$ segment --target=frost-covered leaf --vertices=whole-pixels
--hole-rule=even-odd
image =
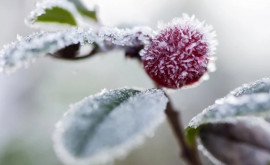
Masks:
[[[82,17],[86,17],[94,21],[97,21],[96,12],[97,11],[91,11],[86,8],[80,1],[81,0],[45,0],[40,3],[37,3],[35,10],[31,12],[31,13],[28,17],[27,16],[26,23],[31,26],[35,26],[37,22],[38,23],[57,23],[64,24],[72,26],[76,26],[83,23]]]
[[[88,43],[92,44],[95,50],[94,53],[112,50],[113,49],[119,49],[132,50],[133,47],[137,51],[138,48],[142,48],[149,38],[151,31],[149,28],[142,28],[138,27],[131,29],[120,29],[116,28],[102,27],[99,32],[86,28],[72,28],[64,30],[48,32],[37,33],[24,38],[18,37],[17,41],[5,46],[0,52],[0,72],[10,72],[22,66],[26,66],[30,61],[34,61],[35,59],[48,53],[57,53],[53,55],[60,57],[64,53],[67,58],[74,55],[81,45]]]
[[[196,135],[198,134],[198,132],[203,125],[211,123],[225,123],[223,122],[231,123],[236,121],[238,116],[253,116],[260,117],[266,119],[270,118],[270,92],[269,94],[270,86],[270,79],[263,79],[236,89],[224,98],[217,100],[214,105],[208,107],[201,113],[194,117],[190,122],[186,130],[186,137],[190,144],[194,144]]]
[[[28,63],[35,60],[40,57],[45,55],[48,53],[53,53],[61,49],[71,45],[81,43],[79,44],[91,43],[95,42],[96,36],[91,30],[87,29],[87,30],[79,28],[72,28],[70,29],[60,31],[48,32],[37,33],[24,38],[19,37],[17,41],[5,46],[0,52],[0,72],[5,72],[7,73],[13,71],[18,68],[23,66],[27,66]]]
[[[208,107],[204,111],[193,118],[186,129],[186,138],[190,145],[195,145],[196,136],[199,136],[202,143],[204,148],[203,152],[213,163],[219,160],[220,161],[226,164],[253,165],[254,164],[263,165],[269,163],[270,149],[269,141],[270,133],[269,131],[270,125],[266,120],[268,120],[270,116],[270,79],[266,78],[249,84],[246,84],[232,91],[225,97],[216,101],[214,105]]]
[[[104,163],[112,161],[116,158],[123,156],[129,151],[143,141],[144,137],[153,134],[154,129],[164,120],[164,111],[168,101],[162,90],[153,89],[142,91],[124,88],[124,89],[109,90],[111,91],[104,90],[96,95],[90,96],[71,106],[67,113],[64,116],[57,125],[54,137],[55,149],[57,154],[62,161],[67,164],[87,165]]]
[[[255,117],[238,117],[234,123],[222,123],[208,124],[203,126],[200,131],[200,139],[204,147],[205,148],[201,151],[214,162],[220,161],[226,164],[249,165],[266,165],[270,160],[270,124],[263,119]]]

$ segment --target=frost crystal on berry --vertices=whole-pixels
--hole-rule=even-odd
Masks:
[[[149,75],[158,85],[169,88],[180,88],[186,85],[190,85],[195,83],[199,81],[203,75],[209,71],[211,71],[210,66],[212,66],[213,58],[212,56],[215,52],[217,42],[215,38],[217,34],[213,30],[212,26],[206,25],[202,22],[198,21],[194,16],[190,17],[184,14],[182,18],[176,18],[170,23],[161,27],[157,34],[153,38],[145,47],[140,53],[146,71]]]

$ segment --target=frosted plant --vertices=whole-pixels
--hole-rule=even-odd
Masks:
[[[208,158],[215,163],[216,160],[226,164],[232,164],[251,165],[255,164],[262,165],[267,165],[270,161],[269,143],[270,131],[270,126],[268,122],[270,115],[270,96],[269,92],[270,88],[270,82],[268,78],[265,78],[249,84],[246,84],[234,90],[229,94],[223,98],[217,100],[215,103],[204,110],[192,119],[186,129],[186,137],[190,145],[195,145],[197,135],[202,143],[204,149],[203,151]]]
[[[106,51],[118,48],[126,49],[141,46],[144,44],[151,34],[149,33],[148,28],[139,28],[139,27],[132,29],[122,29],[105,27],[100,29],[100,31],[96,31],[90,28],[74,28],[76,27],[68,29],[55,31],[36,33],[26,37],[18,37],[17,41],[7,45],[0,51],[0,72],[10,73],[14,71],[18,68],[24,66],[28,66],[29,62],[33,62],[38,58],[47,54],[53,54],[64,48],[78,44],[80,45],[91,44],[95,47],[95,51]]]
[[[211,26],[185,14],[181,18],[176,18],[167,24],[161,25],[156,30],[145,26],[141,27],[123,28],[104,26],[99,21],[95,10],[89,10],[80,0],[46,0],[39,3],[27,18],[26,23],[32,27],[47,28],[57,24],[65,26],[59,30],[44,31],[25,37],[18,36],[18,40],[5,46],[0,52],[0,72],[10,73],[21,67],[25,66],[39,58],[47,56],[71,60],[81,60],[95,55],[101,52],[109,52],[115,49],[122,49],[126,56],[138,60],[146,72],[156,85],[156,89],[145,89],[123,88],[111,90],[103,90],[97,94],[89,96],[71,106],[57,124],[53,136],[53,143],[56,154],[64,164],[93,165],[110,163],[126,155],[134,148],[143,143],[146,137],[152,136],[155,129],[163,122],[166,115],[180,147],[182,158],[190,165],[201,165],[201,159],[198,154],[197,147],[201,148],[204,155],[210,158],[213,163],[263,165],[269,164],[270,150],[269,146],[270,128],[268,121],[270,117],[270,79],[264,79],[238,88],[223,98],[218,100],[192,119],[185,131],[181,119],[180,111],[175,109],[163,88],[180,89],[197,83],[204,79],[208,72],[213,71],[217,41],[215,32]],[[80,54],[80,48],[85,45],[90,46],[91,50],[85,54]]]
[[[99,35],[103,40],[110,41],[114,44],[124,46],[134,46],[134,47],[143,45],[149,42],[149,41],[152,37],[153,33],[151,28],[147,27],[135,27],[131,29],[123,29],[107,27],[102,27],[99,31]]]

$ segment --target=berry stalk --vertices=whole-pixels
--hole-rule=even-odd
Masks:
[[[164,91],[165,94],[169,100],[167,107],[165,111],[168,121],[169,122],[177,140],[179,147],[181,151],[180,157],[181,157],[190,165],[202,165],[202,164],[199,158],[198,151],[196,147],[192,147],[189,145],[187,143],[184,136],[184,128],[182,119],[180,111],[177,110],[173,107],[172,102],[170,98],[166,92]],[[158,85],[157,88],[162,89]]]

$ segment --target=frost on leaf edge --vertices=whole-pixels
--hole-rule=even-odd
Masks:
[[[215,100],[215,104],[210,106],[205,109],[200,113],[194,117],[192,119],[189,123],[185,130],[186,139],[190,145],[195,145],[195,138],[198,132],[203,125],[211,123],[216,123],[220,122],[225,123],[233,123],[237,121],[237,117],[252,116],[259,117],[266,119],[270,117],[270,78],[264,78],[248,84],[245,84],[231,91],[228,95],[223,98]],[[212,111],[216,108],[228,105],[232,105],[239,106],[243,105],[251,103],[257,106],[259,105],[263,106],[258,110],[261,112],[254,111],[246,114],[242,113],[221,118],[206,117],[207,114]]]
[[[0,53],[0,72],[11,73],[15,71],[21,67],[27,67],[29,63],[33,63],[36,59],[49,53],[54,53],[59,50],[73,44],[77,44],[79,43],[83,45],[87,43],[92,44],[96,40],[96,36],[91,29],[75,28],[71,28],[69,29],[50,32],[45,32],[35,33],[26,37],[22,38],[23,37],[17,37],[17,41],[11,43],[4,46]]]
[[[135,135],[129,139],[133,139],[132,140],[128,140],[120,145],[116,147],[99,152],[88,158],[77,158],[71,155],[65,148],[62,144],[61,141],[61,130],[63,130],[63,125],[61,122],[62,118],[56,125],[56,130],[53,135],[54,147],[54,149],[61,161],[67,164],[76,164],[80,165],[99,164],[105,164],[126,156],[130,151],[139,146],[143,144],[147,137],[152,137],[153,133],[157,128],[165,119],[165,114],[160,114],[159,118],[155,119],[155,121],[147,128],[146,128],[136,135]],[[148,89],[150,90],[142,91],[132,96],[127,100],[124,102],[128,102],[131,99],[133,99],[139,96],[144,94],[146,92],[152,92],[152,95],[154,92],[158,92],[158,95],[161,95],[159,99],[164,102],[164,106],[163,108],[165,111],[168,100],[163,91],[158,89]],[[114,90],[107,90],[105,89],[101,91],[101,92],[94,95],[89,96],[78,102],[73,105],[70,106],[70,108],[64,115],[68,114],[73,111],[76,111],[76,105],[81,105],[86,100],[99,95],[104,94],[102,93],[107,92],[116,91]],[[126,89],[128,88],[126,88],[119,88],[115,90]]]
[[[64,0],[44,0],[44,1],[36,3],[36,8],[32,11],[30,13],[25,20],[26,25],[27,25],[32,28],[42,28],[51,29],[53,28],[47,25],[52,25],[71,26],[75,26],[79,25],[83,27],[89,27],[89,24],[86,22],[85,21],[84,17],[88,18],[89,21],[90,17],[87,17],[81,14],[79,10],[76,5],[72,1]],[[39,17],[44,14],[46,14],[46,10],[55,8],[56,7],[57,7],[67,11],[68,12],[69,12],[74,19],[76,23],[76,25],[72,25],[68,23],[48,22],[42,22],[38,21],[38,17]],[[96,16],[93,20],[95,23],[97,20]],[[92,11],[95,12],[97,11]]]

